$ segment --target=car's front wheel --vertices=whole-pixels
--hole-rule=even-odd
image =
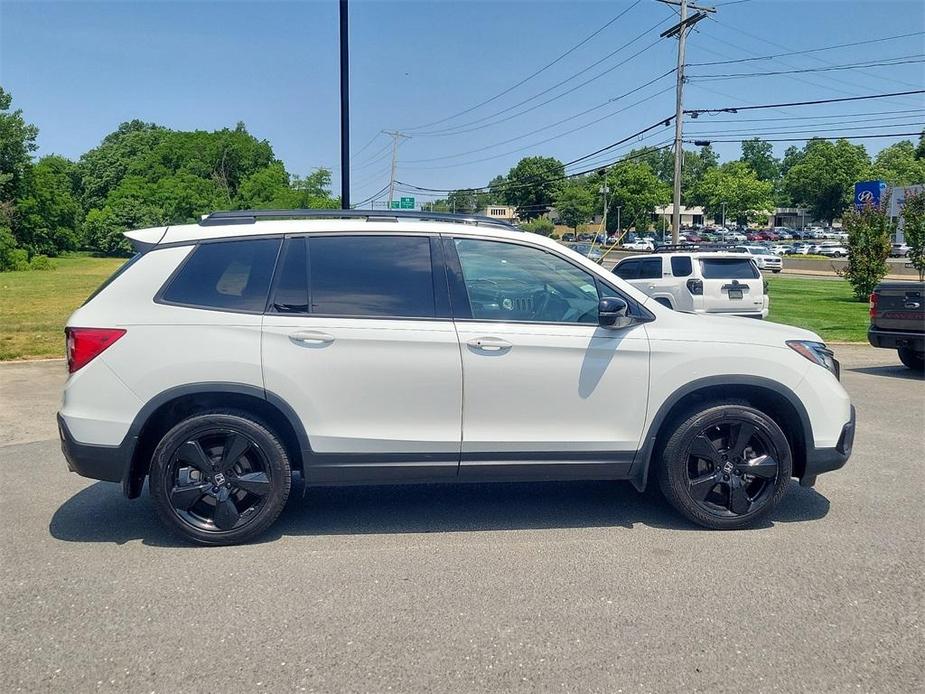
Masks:
[[[659,486],[670,503],[687,518],[700,525],[713,529],[736,529],[750,526],[768,515],[782,498],[791,476],[792,462],[787,438],[774,420],[758,410],[741,403],[711,405],[688,416],[678,424],[664,446],[659,469]]]
[[[159,517],[170,529],[184,538],[202,544],[216,545],[235,544],[249,540],[265,530],[276,520],[288,498],[291,482],[290,464],[284,447],[269,428],[244,413],[232,412],[211,412],[190,417],[177,424],[164,436],[153,454],[149,486]]]
[[[898,349],[898,354],[901,361],[904,365],[911,369],[921,372],[925,369],[925,353],[921,352],[917,352],[910,348],[906,347]]]

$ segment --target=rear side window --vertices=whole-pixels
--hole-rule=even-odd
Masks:
[[[760,277],[758,270],[750,259],[742,258],[702,258],[700,262],[704,279],[756,279]]]
[[[662,277],[662,258],[652,258],[643,260],[641,262],[639,277],[641,279],[656,279]]]
[[[690,256],[675,256],[671,258],[671,266],[672,274],[676,277],[685,277],[692,274],[692,264]]]
[[[631,280],[638,279],[639,273],[640,261],[636,260],[621,263],[613,269],[614,274],[626,280]]]
[[[380,237],[362,236],[312,237],[309,242],[309,273],[311,313],[344,316],[401,317],[416,317],[427,318],[435,316],[435,299],[432,272],[430,242],[428,237],[384,236]]]
[[[160,298],[163,302],[197,307],[246,312],[264,312],[269,288],[280,244],[280,239],[250,239],[240,241],[205,243],[198,246],[163,292]]]

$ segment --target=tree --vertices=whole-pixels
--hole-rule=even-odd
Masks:
[[[772,143],[756,138],[741,142],[741,154],[740,161],[748,165],[754,172],[759,181],[775,181],[779,178],[781,162],[772,155],[773,149]]]
[[[915,154],[915,158],[920,160],[925,159],[925,131],[924,129],[920,135],[919,141],[916,147]]]
[[[657,176],[648,164],[638,161],[626,161],[618,164],[611,168],[607,175],[607,184],[609,188],[607,228],[608,233],[617,229],[617,206],[621,207],[621,225],[623,229],[634,228],[638,231],[647,229],[657,206],[667,204],[671,198],[671,188]]]
[[[551,236],[555,229],[555,226],[552,221],[545,217],[539,217],[535,219],[519,225],[519,229],[544,236]]]
[[[578,226],[587,222],[592,218],[597,203],[596,196],[586,180],[577,180],[573,179],[563,184],[560,188],[555,200],[556,212],[560,221],[577,232]]]
[[[925,192],[905,196],[903,208],[903,224],[902,228],[906,243],[911,247],[906,258],[918,272],[920,281],[925,277]]]
[[[920,183],[925,183],[925,159],[917,158],[915,145],[909,140],[902,140],[880,151],[876,156],[872,165],[871,178],[877,180],[882,180],[892,185],[908,185]]]
[[[77,231],[82,220],[82,209],[78,200],[77,186],[78,182],[76,165],[63,157],[51,155],[40,159],[28,172],[26,178],[26,194],[17,203],[17,221],[15,233],[19,245],[27,250],[30,255],[39,254],[53,256],[63,251],[75,249],[78,244]]]
[[[856,298],[860,301],[866,301],[875,286],[886,274],[888,270],[887,260],[891,250],[891,237],[893,230],[893,224],[887,212],[888,201],[882,201],[880,206],[867,205],[860,209],[848,206],[842,217],[842,224],[848,235],[848,258],[846,266],[839,273],[851,283]]]
[[[24,194],[24,182],[32,160],[32,154],[37,148],[35,141],[39,130],[33,125],[26,123],[20,110],[11,111],[12,95],[0,86],[0,202],[10,202]]]
[[[823,219],[830,223],[841,215],[853,198],[854,184],[867,176],[870,166],[869,158],[863,146],[853,144],[842,138],[834,142],[815,138],[807,143],[798,162],[792,165],[786,173],[784,184],[786,190],[796,204],[808,205],[817,219]]]
[[[725,202],[726,219],[734,219],[739,222],[752,221],[773,208],[774,185],[771,181],[759,179],[753,169],[747,164],[741,161],[736,161],[708,170],[697,186],[695,194],[697,200],[703,204],[707,213],[715,219],[721,214]]]
[[[553,206],[558,189],[564,176],[564,165],[555,158],[535,156],[521,159],[516,166],[511,169],[506,179],[504,194],[506,203],[515,206],[521,219],[529,220],[545,214]]]

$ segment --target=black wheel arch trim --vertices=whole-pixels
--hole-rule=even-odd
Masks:
[[[763,389],[786,399],[796,412],[802,427],[803,444],[807,460],[811,458],[815,449],[812,427],[807,411],[801,400],[791,389],[776,381],[762,377],[747,375],[721,375],[701,378],[690,382],[677,389],[661,404],[643,438],[634,460],[629,479],[640,492],[645,489],[656,444],[663,425],[667,422],[672,410],[685,398],[698,392],[718,387],[745,386]]]

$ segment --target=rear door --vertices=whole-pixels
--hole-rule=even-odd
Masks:
[[[462,380],[460,351],[451,317],[440,243],[426,235],[378,234],[317,234],[287,240],[262,333],[262,362],[266,389],[287,402],[303,422],[313,453],[305,470],[308,481],[375,481],[453,478],[457,472],[461,439]]]
[[[716,256],[699,257],[697,261],[700,266],[703,284],[704,308],[711,312],[727,313],[758,312],[763,309],[764,300],[763,281],[754,261],[750,256],[743,254],[726,257]]]

